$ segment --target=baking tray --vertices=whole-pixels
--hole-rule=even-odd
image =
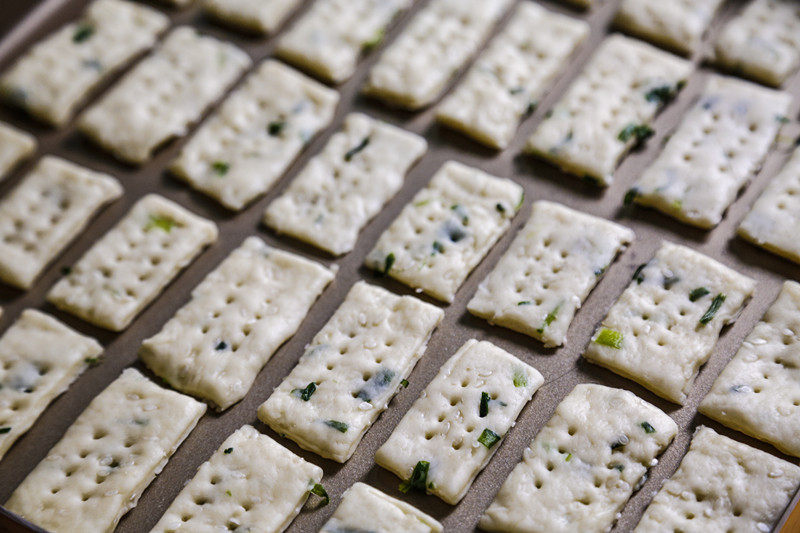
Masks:
[[[660,150],[661,143],[696,97],[711,67],[701,65],[678,98],[655,122],[656,135],[644,149],[627,157],[617,172],[614,184],[605,191],[584,183],[520,152],[525,140],[572,81],[603,37],[609,32],[618,0],[607,0],[588,12],[574,11],[554,1],[541,1],[546,7],[590,21],[593,32],[536,110],[523,124],[510,148],[498,154],[434,123],[432,108],[419,113],[400,112],[357,94],[369,68],[426,0],[420,0],[415,7],[393,23],[381,48],[365,59],[353,79],[337,87],[343,96],[334,121],[310,146],[270,192],[241,213],[233,214],[168,175],[164,169],[189,136],[166,145],[152,161],[139,168],[125,166],[86,141],[71,124],[57,131],[44,127],[11,108],[0,107],[0,118],[34,133],[40,141],[38,155],[52,153],[118,177],[125,189],[125,196],[100,212],[81,236],[45,271],[33,288],[25,293],[0,286],[0,330],[6,329],[28,306],[43,309],[80,331],[98,338],[106,349],[102,364],[90,369],[49,406],[30,431],[20,438],[0,463],[0,501],[5,501],[13,490],[47,453],[87,404],[127,367],[133,365],[153,377],[135,356],[142,340],[154,334],[189,298],[191,289],[248,235],[257,235],[274,245],[340,268],[337,275],[292,339],[275,353],[243,400],[222,414],[208,412],[118,527],[119,532],[148,531],[199,467],[234,429],[250,423],[297,454],[322,467],[331,505],[319,509],[305,508],[288,531],[316,531],[335,510],[345,489],[359,479],[401,498],[443,522],[447,531],[471,531],[537,431],[547,422],[560,400],[579,382],[595,382],[628,389],[670,414],[681,429],[643,486],[625,506],[613,531],[631,531],[662,482],[675,471],[688,446],[693,429],[703,423],[723,434],[793,462],[797,460],[696,413],[696,405],[778,292],[783,279],[800,279],[800,267],[735,238],[735,228],[759,193],[788,157],[792,141],[800,132],[796,121],[800,78],[797,74],[784,86],[795,95],[790,123],[784,129],[785,139],[773,150],[753,183],[740,195],[718,227],[708,232],[688,227],[651,210],[621,208],[625,190]],[[305,346],[330,317],[355,281],[363,279],[401,294],[414,294],[413,290],[363,268],[363,259],[381,233],[444,161],[454,158],[500,176],[510,177],[525,188],[526,202],[508,231],[460,289],[409,381],[362,440],[354,456],[344,466],[305,451],[256,420],[256,408],[294,367]],[[708,363],[703,367],[686,404],[682,407],[663,400],[642,387],[580,358],[594,328],[629,282],[635,266],[648,260],[664,239],[692,247],[759,281],[755,296],[734,325],[725,329]],[[441,366],[464,341],[472,337],[493,342],[536,367],[546,380],[464,499],[454,507],[433,496],[399,493],[397,477],[374,464],[373,454]],[[539,342],[471,316],[464,308],[480,281],[489,273],[529,215],[531,200],[550,199],[595,215],[618,221],[636,231],[636,240],[611,267],[573,320],[565,347],[546,350]],[[430,144],[429,151],[410,173],[402,189],[361,234],[354,252],[336,260],[296,240],[275,234],[259,224],[264,207],[280,193],[352,110],[358,110],[424,135]],[[44,295],[60,275],[61,267],[72,264],[141,197],[155,191],[218,223],[220,238],[178,277],[124,332],[117,334],[94,327],[45,303]],[[82,11],[88,0],[45,0],[0,40],[0,69],[5,69],[21,51]],[[258,60],[272,55],[276,40],[239,34],[205,19],[197,7],[172,11],[154,3],[177,23],[189,23],[207,33],[234,42]],[[699,65],[720,25],[743,7],[744,1],[730,0],[720,12],[705,42],[705,49],[692,58]],[[0,196],[6,194],[33,165],[34,158],[0,184]],[[33,7],[27,0],[3,0],[3,11],[10,13]],[[12,524],[8,512],[1,511],[0,530],[28,530]],[[306,1],[283,28],[308,8]],[[95,92],[104,92],[114,79]]]

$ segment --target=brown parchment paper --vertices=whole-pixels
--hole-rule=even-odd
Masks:
[[[579,382],[595,382],[628,389],[672,415],[681,431],[650,473],[649,479],[623,509],[614,531],[631,531],[662,482],[673,473],[686,450],[695,427],[703,423],[728,436],[797,463],[794,459],[696,413],[696,406],[749,331],[777,294],[783,279],[800,279],[799,267],[735,238],[735,228],[760,192],[789,156],[791,141],[800,131],[796,120],[800,77],[796,75],[784,86],[795,95],[791,124],[784,127],[784,140],[773,149],[759,174],[729,209],[722,224],[710,232],[696,230],[645,208],[622,209],[622,199],[627,188],[659,151],[663,141],[701,89],[705,76],[714,69],[701,63],[721,25],[745,5],[742,0],[729,0],[720,12],[701,52],[692,59],[699,65],[682,94],[655,121],[656,134],[643,150],[625,158],[611,187],[601,191],[520,152],[526,139],[569,85],[610,27],[619,0],[605,0],[588,12],[574,11],[556,1],[541,0],[546,7],[588,20],[592,26],[591,36],[572,59],[570,67],[541,101],[535,113],[526,119],[511,146],[499,154],[435,124],[432,108],[416,114],[394,110],[357,94],[369,68],[426,0],[419,0],[415,8],[396,19],[381,47],[363,60],[355,77],[338,87],[343,97],[333,125],[317,137],[273,189],[244,211],[235,215],[169,176],[164,169],[187,138],[168,143],[150,163],[138,168],[123,165],[86,141],[71,124],[57,131],[41,125],[17,111],[0,105],[0,118],[34,133],[40,141],[38,156],[49,152],[119,177],[126,195],[99,213],[80,237],[48,268],[29,292],[0,287],[0,330],[5,330],[26,307],[42,308],[83,333],[97,337],[106,349],[102,364],[85,372],[64,394],[57,398],[0,462],[0,499],[1,503],[48,452],[88,403],[127,367],[133,365],[153,377],[135,357],[141,340],[155,333],[188,299],[191,289],[248,235],[258,235],[273,245],[340,267],[337,275],[295,335],[275,353],[244,400],[222,414],[207,413],[132,510],[121,520],[117,532],[149,531],[194,472],[230,433],[244,424],[252,424],[294,452],[325,469],[324,484],[332,498],[329,507],[303,510],[288,531],[316,531],[335,510],[345,489],[360,479],[412,504],[443,522],[447,531],[471,531],[534,435],[547,422],[559,401]],[[333,313],[355,281],[364,279],[402,294],[413,294],[412,289],[373,274],[362,266],[364,258],[380,234],[445,160],[456,159],[518,182],[525,188],[527,201],[511,227],[462,287],[409,380],[364,438],[352,459],[343,465],[323,459],[278,436],[256,419],[256,410],[294,366],[305,346]],[[703,367],[685,406],[677,406],[658,397],[634,383],[579,358],[594,329],[628,283],[635,266],[649,259],[664,239],[690,246],[759,281],[755,296],[736,323],[724,331],[709,362]],[[373,463],[374,453],[440,367],[466,339],[475,337],[493,342],[538,368],[546,380],[468,493],[457,506],[449,506],[433,496],[399,493],[397,477]],[[531,338],[489,324],[466,313],[465,306],[480,281],[489,273],[529,215],[531,200],[553,200],[601,217],[617,220],[636,231],[636,242],[613,264],[577,314],[564,347],[552,351]],[[431,148],[409,175],[402,189],[361,233],[356,250],[338,260],[290,238],[277,236],[259,223],[265,206],[280,194],[309,157],[318,152],[346,114],[354,108],[426,136]],[[72,264],[144,194],[156,191],[220,225],[220,239],[196,260],[123,333],[115,334],[94,327],[45,303],[45,293],[59,277],[61,266]],[[0,39],[0,70],[5,69],[22,50],[82,11],[88,0],[46,0],[38,4],[24,0],[2,0],[0,17],[29,8],[30,14]],[[272,55],[276,39],[239,34],[207,20],[196,6],[177,11],[152,3],[170,15],[175,24],[189,23],[212,35],[232,41],[259,60]],[[0,183],[0,196],[6,194],[33,165],[34,158]],[[283,25],[284,29],[309,7],[308,1]],[[0,531],[17,529],[0,515]],[[101,94],[114,80],[95,92]]]

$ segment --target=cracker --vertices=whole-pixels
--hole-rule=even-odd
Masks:
[[[139,164],[148,160],[155,149],[172,138],[185,135],[190,125],[198,121],[206,109],[225,92],[251,63],[247,54],[230,44],[199,34],[190,27],[183,26],[172,30],[155,52],[140,63],[80,117],[78,125],[82,132],[122,161]]]
[[[785,453],[800,457],[800,401],[800,284],[786,280],[778,297],[743,343],[740,349],[717,378],[711,390],[701,403],[698,409],[704,414],[728,426],[770,443]]]
[[[31,171],[0,203],[0,280],[19,288],[28,289],[41,272],[86,226],[95,212],[104,205],[120,197],[124,191],[119,183],[111,176],[90,170],[54,156],[44,156]]]
[[[440,168],[427,186],[418,193],[382,235],[365,260],[367,266],[443,301],[452,302],[456,292],[473,268],[479,263],[509,226],[511,220],[521,206],[524,196],[522,187],[510,180],[492,176],[478,169],[450,160]]]
[[[718,434],[708,427],[700,426],[696,431],[688,451],[674,475],[664,484],[646,510],[642,519],[634,531],[638,533],[669,531],[771,531],[790,501],[800,482],[800,467],[766,453]]]
[[[312,4],[310,8],[279,40],[276,52],[282,58],[329,82],[340,83],[352,76],[362,55],[379,45],[388,26],[398,14],[411,6],[414,0],[321,0]]]
[[[4,178],[18,165],[24,160],[29,158],[36,149],[37,143],[35,137],[28,133],[14,127],[4,122],[0,122],[0,180]]]
[[[96,340],[79,334],[48,315],[32,309],[26,309],[0,339],[0,459],[17,439],[26,432],[52,401],[59,395],[92,363],[96,360],[103,350]]]
[[[43,528],[60,532],[111,532],[125,513],[134,507],[143,491],[163,468],[169,458],[193,429],[205,410],[205,405],[181,394],[158,387],[134,369],[129,368],[93,400],[70,427],[62,438],[16,489],[4,507]]]
[[[206,121],[169,167],[173,173],[196,189],[212,197],[230,209],[239,210],[271,187],[282,175],[313,137],[331,123],[339,98],[338,93],[274,60],[266,60],[222,105],[219,111]]]
[[[487,278],[482,282],[467,307],[471,313],[489,321],[539,339],[548,347],[564,345],[568,328],[575,313],[619,252],[634,239],[634,233],[623,226],[573,210],[553,202],[539,201],[533,204],[531,217]]]
[[[628,33],[689,56],[699,48],[702,40],[723,0],[623,0],[615,16],[614,24]]]
[[[148,195],[138,201],[123,219],[90,248],[62,279],[55,284],[47,295],[47,300],[59,308],[98,326],[115,331],[120,331],[126,328],[136,315],[152,301],[174,277],[200,253],[204,247],[216,240],[217,230],[213,223],[195,215],[178,205],[158,195]]]
[[[427,143],[422,137],[359,113],[351,113],[345,120],[342,130],[331,137],[323,151],[311,160],[280,197],[271,203],[264,214],[264,223],[280,233],[285,233],[309,243],[334,255],[342,255],[352,250],[362,229],[400,189],[408,171],[427,149]]]
[[[335,275],[331,270],[297,255],[270,247],[257,237],[249,237],[192,291],[192,299],[154,336],[144,341],[140,350],[140,358],[158,375],[179,391],[210,401],[220,409],[226,409],[246,395],[259,372],[279,346],[294,334],[316,300]]]
[[[182,490],[153,529],[151,533],[168,533],[221,530],[279,532],[286,529],[301,509],[313,487],[323,478],[322,469],[294,454],[269,437],[261,434],[250,425],[244,425],[226,439],[208,460],[200,466],[195,476]]]
[[[400,297],[377,287],[359,281],[352,288],[344,301],[324,327],[316,335],[295,367],[258,411],[258,417],[278,433],[284,434],[303,448],[335,461],[344,462],[351,457],[365,433],[387,406],[426,349],[429,338],[443,317],[443,312],[436,307],[409,296]]]
[[[358,482],[345,491],[341,503],[335,512],[322,528],[320,533],[335,533],[363,531],[401,531],[407,533],[439,533],[443,531],[443,526],[435,519],[403,501],[393,498],[374,488],[361,482]]]
[[[616,167],[626,153],[652,133],[650,125],[656,114],[683,86],[692,69],[691,63],[639,41],[619,35],[612,35],[605,40],[560,101],[552,109],[527,142],[526,151],[537,155],[558,166],[565,171],[592,180],[603,186],[611,184]]]
[[[589,26],[586,22],[550,11],[534,3],[525,2],[518,5],[509,23],[482,54],[453,93],[444,100],[437,110],[437,120],[462,132],[484,144],[497,149],[506,148],[512,139],[523,116],[532,111],[545,91],[566,66],[568,59],[589,34]]]
[[[784,167],[769,183],[739,226],[738,234],[745,239],[769,251],[796,262],[800,263],[800,242],[797,237],[796,228],[800,227],[800,148],[798,148]]]
[[[55,126],[63,126],[99,84],[108,79],[139,54],[153,47],[158,37],[169,26],[169,19],[158,11],[137,3],[120,0],[95,0],[86,9],[79,20],[67,24],[28,50],[0,79],[0,94],[5,100],[18,106],[37,118]]]
[[[205,12],[221,22],[234,27],[266,34],[275,32],[292,11],[300,5],[301,0],[204,0],[203,5]]]
[[[657,458],[675,437],[678,427],[672,419],[659,409],[627,391],[594,384],[578,384],[559,404],[553,416],[524,452],[523,460],[514,468],[480,521],[480,528],[489,531],[531,531],[554,532],[563,531],[602,532],[609,531],[618,518],[618,514],[634,492],[647,478],[649,468],[658,463]]]
[[[680,404],[685,401],[700,367],[708,360],[723,327],[734,322],[755,289],[755,281],[700,253],[683,246],[665,242],[651,261],[637,269],[629,286],[611,308],[592,338],[584,354],[585,358],[639,383],[659,396]]]
[[[512,4],[512,0],[431,0],[413,19],[372,68],[363,91],[388,103],[413,110],[419,109],[433,103],[441,94],[455,73],[476,53],[500,18]]]
[[[738,193],[759,169],[778,133],[792,100],[790,95],[731,78],[712,76],[702,95],[671,136],[660,155],[642,175],[627,195],[639,204],[653,207],[685,223],[709,230],[719,223],[728,207],[736,198]]]
[[[735,18],[724,27],[714,45],[715,62],[745,76],[769,85],[777,86],[784,82],[800,65],[800,5],[792,0],[754,0]]]
[[[477,475],[486,465],[499,447],[500,441],[515,423],[517,417],[544,380],[538,371],[507,352],[488,342],[470,339],[445,364],[398,424],[388,439],[376,452],[375,459],[376,463],[408,481],[401,489],[417,488],[436,495],[449,504],[456,504],[463,498]],[[427,475],[420,479],[417,472],[424,463]]]

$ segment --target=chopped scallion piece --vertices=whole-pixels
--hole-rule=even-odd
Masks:
[[[345,162],[350,162],[355,155],[356,155],[368,146],[370,142],[370,137],[365,137],[359,144],[345,153],[344,158]]]
[[[489,410],[489,406],[490,396],[487,392],[482,392],[480,401],[479,410],[479,417],[487,417]]]
[[[690,301],[694,302],[710,293],[710,290],[704,287],[699,287],[694,289],[689,293],[689,297]]]
[[[513,376],[513,383],[515,387],[523,387],[528,385],[527,374],[521,369],[515,369]]]
[[[212,168],[215,173],[220,176],[223,176],[228,173],[230,167],[229,163],[222,161],[214,161],[212,164]]]
[[[317,387],[315,382],[311,382],[304,388],[297,388],[292,390],[291,394],[299,398],[304,401],[309,401],[311,397],[315,392]]]
[[[386,256],[384,264],[383,275],[388,275],[388,274],[392,267],[395,262],[395,255],[392,253],[390,253]]]
[[[409,383],[407,379],[402,379],[400,383],[401,387],[405,388],[408,387]]]
[[[225,454],[231,454],[233,452],[233,448],[231,447],[227,448],[222,452]]]
[[[652,136],[655,132],[651,127],[646,124],[639,124],[639,125],[631,123],[623,128],[618,135],[618,141],[627,142],[632,139],[634,139],[634,147],[637,148],[643,144],[645,140]]]
[[[0,434],[5,434],[10,432],[12,428],[10,427],[3,427],[1,428],[0,429]]]
[[[671,275],[669,276],[665,275],[663,281],[663,287],[667,290],[671,289],[672,286],[680,281],[680,277],[676,275]]]
[[[88,365],[93,366],[97,365],[99,362],[99,358],[95,357],[88,357],[83,360],[88,364]]]
[[[482,434],[477,439],[479,443],[483,445],[488,449],[492,448],[501,438],[498,434],[487,428],[483,430]]]
[[[433,251],[434,249],[434,254],[437,253],[444,253],[445,250],[443,245],[438,241],[434,241],[432,245]]]
[[[542,334],[545,328],[549,326],[556,318],[562,304],[559,304],[551,311],[546,316],[541,327],[537,329],[537,333]]]
[[[505,206],[501,203],[497,203],[495,207],[498,212],[502,214],[503,214],[507,211],[506,210]]]
[[[603,328],[594,340],[595,343],[616,349],[620,349],[622,345],[623,337],[622,333],[607,328]]]
[[[524,301],[520,301],[516,304],[519,306],[530,305],[533,303],[531,301],[527,300],[522,300]]]
[[[412,489],[423,491],[425,491],[427,487],[427,477],[430,465],[429,461],[418,461],[413,470],[411,477],[407,481],[403,481],[399,486],[399,490],[404,493],[408,492]]]
[[[632,280],[636,280],[637,284],[641,284],[644,280],[645,279],[643,273],[643,271],[647,265],[646,263],[639,265],[634,272]]]
[[[572,458],[573,457],[571,453],[568,453],[565,458],[565,462],[569,462]]]
[[[167,233],[170,233],[173,227],[177,226],[177,222],[170,218],[165,216],[155,215],[150,215],[148,223],[145,227],[145,232],[155,228],[159,229]]]
[[[722,294],[717,294],[719,295],[715,296],[705,314],[701,317],[699,321],[701,325],[705,325],[711,321],[719,310],[726,299],[726,295]]]
[[[323,486],[319,483],[315,483],[309,492],[322,498],[323,498],[323,502],[321,506],[326,506],[329,502],[329,496],[327,492]]]
[[[655,428],[648,422],[647,421],[643,421],[640,425],[648,435],[656,432]]]
[[[270,136],[278,136],[282,133],[285,128],[287,124],[285,120],[280,120],[276,121],[269,122],[267,130]]]
[[[385,28],[380,28],[375,34],[372,38],[366,41],[362,45],[362,52],[367,53],[378,47],[383,40],[385,36]]]
[[[76,43],[81,43],[87,40],[94,34],[95,30],[93,26],[87,23],[83,23],[78,26],[73,34],[72,40]]]
[[[347,432],[349,427],[348,424],[340,421],[332,420],[326,420],[324,423],[328,426],[342,433]]]
[[[636,197],[640,194],[640,190],[635,187],[628,189],[624,197],[623,204],[626,206],[631,205],[634,201]]]
[[[215,350],[218,351],[222,351],[227,349],[228,348],[228,344],[224,341],[220,341],[215,347]]]

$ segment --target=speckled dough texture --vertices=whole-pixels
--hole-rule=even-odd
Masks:
[[[265,224],[280,233],[285,233],[335,255],[342,255],[352,250],[362,229],[402,187],[407,172],[426,151],[427,143],[422,137],[359,113],[352,113],[345,120],[342,130],[331,137],[323,150],[313,158],[292,182],[283,194],[271,203],[263,215]]]
[[[35,150],[37,145],[36,138],[32,135],[3,122],[0,122],[0,180],[4,179],[12,170],[24,160],[29,158]]]
[[[330,320],[316,335],[292,371],[259,408],[258,417],[275,431],[291,439],[303,448],[335,461],[344,462],[352,456],[364,435],[399,389],[425,351],[429,338],[445,313],[436,307],[409,296],[398,296],[362,281],[355,284]]]
[[[800,468],[776,457],[718,434],[708,427],[700,426],[696,431],[689,449],[675,474],[666,482],[648,507],[642,519],[636,528],[634,533],[654,533],[666,531],[771,531],[783,511],[789,503],[800,482]]]
[[[670,443],[678,431],[676,423],[662,411],[628,391],[594,384],[579,384],[559,404],[553,416],[524,452],[523,460],[514,468],[480,522],[480,527],[487,531],[552,533],[580,531],[585,533],[609,531],[617,519],[617,514],[646,478],[649,467],[658,463],[657,458]]]
[[[588,177],[602,185],[610,185],[617,165],[623,157],[637,142],[637,136],[632,129],[637,127],[647,129],[657,113],[673,95],[678,92],[693,69],[691,63],[640,41],[619,35],[612,35],[605,40],[562,98],[538,127],[528,141],[526,151],[536,155],[579,177]]]
[[[112,532],[124,514],[135,506],[141,494],[163,468],[169,458],[188,435],[205,411],[205,405],[181,394],[158,387],[134,369],[129,368],[94,399],[70,427],[62,438],[16,489],[5,505],[7,509],[54,533]]]
[[[511,180],[492,176],[482,171],[454,161],[448,161],[438,170],[426,187],[419,191],[380,238],[365,260],[367,266],[392,277],[413,288],[419,289],[433,297],[451,303],[456,292],[466,278],[510,225],[510,221],[522,205],[524,193],[522,187]]]
[[[47,299],[57,307],[100,327],[117,331],[125,329],[139,312],[158,296],[165,286],[208,245],[216,240],[217,229],[214,223],[193,214],[182,207],[160,196],[151,194],[139,200],[122,220],[93,245],[62,279],[55,284],[47,295]]]
[[[250,425],[245,425],[228,437],[207,461],[200,466],[195,476],[182,490],[150,533],[176,533],[228,531],[280,532],[286,529],[301,509],[314,485],[322,480],[323,472],[321,468],[302,459],[269,437],[261,434]]]
[[[544,380],[538,371],[502,349],[488,342],[471,339],[466,342],[444,365],[395,428],[389,438],[376,452],[375,462],[405,480],[409,479],[419,461],[429,462],[424,488],[453,506],[464,497],[478,473],[485,467],[502,443],[502,439],[515,423],[517,417]]]
[[[755,289],[755,281],[692,249],[665,242],[652,260],[636,271],[629,286],[612,307],[593,336],[584,353],[584,357],[640,384],[662,397],[680,404],[685,401],[700,367],[708,360],[724,325],[734,322]]]
[[[154,45],[158,36],[169,25],[169,19],[158,11],[137,3],[120,0],[95,0],[88,7],[79,20],[68,24],[28,50],[0,79],[0,94],[3,99],[20,107],[39,119],[56,126],[64,125],[94,88],[128,63],[131,59]]]
[[[301,0],[203,0],[204,11],[218,20],[236,28],[263,33],[271,33],[278,29],[288,15],[301,4]]]
[[[509,23],[481,55],[460,84],[443,102],[437,111],[437,120],[462,132],[491,147],[499,149],[506,148],[512,139],[523,116],[534,109],[540,97],[567,65],[569,57],[588,35],[590,27],[586,22],[552,12],[532,2],[523,2],[516,8]]]
[[[318,297],[335,276],[331,270],[299,256],[270,247],[257,237],[249,237],[192,291],[192,299],[154,336],[144,341],[140,350],[140,357],[158,375],[179,391],[208,400],[221,409],[226,409],[246,395],[259,372],[279,346],[293,335]]]

